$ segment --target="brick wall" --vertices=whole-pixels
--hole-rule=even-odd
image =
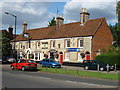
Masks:
[[[112,45],[113,37],[111,32],[109,28],[105,19],[104,19],[102,23],[101,24],[101,25],[96,33],[93,38],[92,43],[92,59],[95,59],[96,53],[97,55],[97,50],[100,50],[98,49],[103,50],[103,49],[108,50]]]

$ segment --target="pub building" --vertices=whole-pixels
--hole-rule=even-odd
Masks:
[[[22,34],[17,37],[15,42],[17,53],[17,57],[21,59],[32,59],[36,61],[39,61],[43,59],[44,58],[51,58],[61,63],[66,62],[81,62],[84,60],[94,60],[96,56],[101,54],[102,50],[107,50],[112,46],[113,38],[113,37],[110,30],[108,26],[105,18],[89,19],[90,15],[91,14],[87,12],[85,8],[82,8],[82,10],[80,14],[80,21],[78,22],[76,22],[64,24],[64,19],[62,16],[58,15],[57,14],[56,21],[56,26],[52,26],[41,28],[31,29],[27,29],[27,25],[26,21],[24,21],[23,26],[23,30]],[[14,44],[14,40],[13,41],[12,39],[11,44]]]

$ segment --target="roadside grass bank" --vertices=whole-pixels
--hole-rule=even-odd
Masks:
[[[41,67],[36,68],[39,70],[37,71],[46,72],[53,73],[64,74],[76,76],[85,77],[90,77],[97,78],[106,79],[113,80],[117,80],[120,78],[118,77],[120,74],[108,73],[96,72],[84,71],[76,70],[72,70],[60,68],[59,69],[55,68],[51,68]]]

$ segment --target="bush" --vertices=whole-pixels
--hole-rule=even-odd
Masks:
[[[96,56],[96,60],[98,60],[106,64],[114,65],[117,64],[115,65],[120,66],[120,54],[116,52],[106,52],[108,53],[104,53],[100,55]]]

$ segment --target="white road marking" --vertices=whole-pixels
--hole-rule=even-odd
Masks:
[[[75,83],[83,84],[95,86],[106,87],[116,88],[118,86],[114,86],[104,85],[94,84],[81,82],[78,82],[66,80],[66,82]]]

